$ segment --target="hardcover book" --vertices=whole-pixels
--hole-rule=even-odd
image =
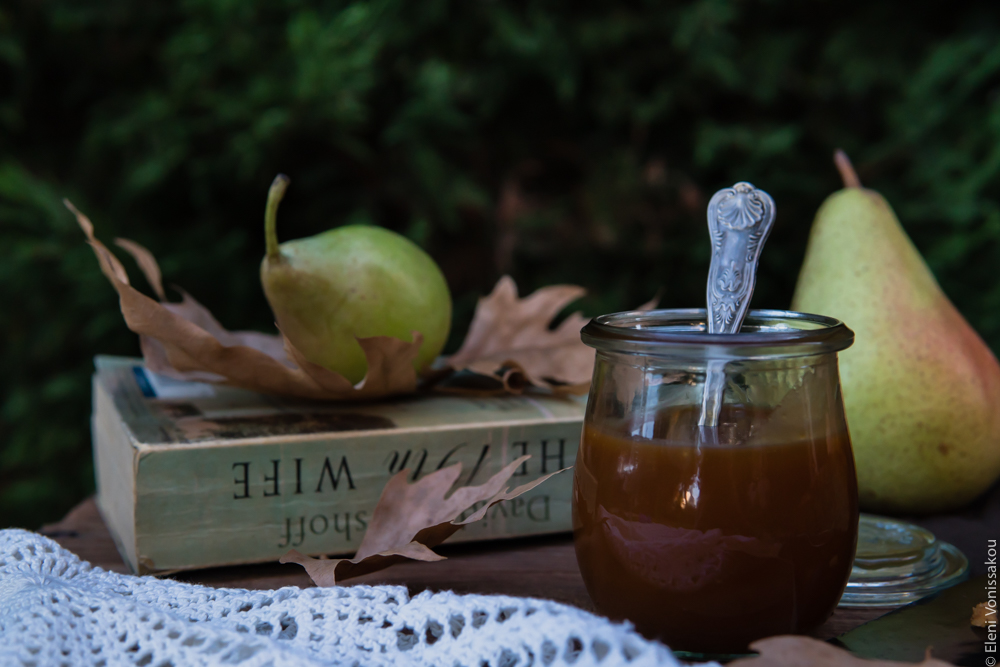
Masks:
[[[585,397],[417,395],[372,403],[322,403],[258,394],[226,386],[176,381],[148,372],[137,359],[100,356],[95,359],[92,426],[99,507],[125,561],[136,572],[149,573],[275,560],[292,548],[313,555],[349,555],[357,549],[382,489],[391,476],[406,468],[411,479],[460,461],[463,465],[459,486],[480,484],[516,457],[533,455],[511,478],[512,487],[574,464],[584,416]],[[461,529],[451,541],[468,541],[571,531],[571,474],[557,475],[525,495],[496,505],[484,520]]]

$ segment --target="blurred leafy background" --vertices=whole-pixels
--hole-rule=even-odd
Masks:
[[[509,272],[526,292],[553,281],[579,283],[591,290],[580,306],[590,315],[637,305],[662,288],[664,306],[700,305],[708,259],[703,207],[714,190],[746,179],[771,192],[778,204],[778,221],[762,260],[756,306],[787,307],[813,214],[824,197],[840,185],[829,156],[838,145],[851,153],[863,181],[887,195],[951,298],[996,351],[1000,345],[1000,286],[991,263],[1000,257],[1000,27],[993,1],[878,3],[854,0],[772,1],[392,0],[309,2],[298,0],[182,0],[143,4],[128,0],[8,0],[0,6],[0,401],[0,525],[36,526],[56,519],[93,488],[88,425],[93,354],[137,354],[139,345],[121,321],[115,297],[60,199],[68,196],[95,221],[100,238],[131,237],[155,251],[167,279],[189,289],[231,328],[273,329],[257,277],[266,189],[279,170],[293,178],[280,220],[281,238],[303,237],[349,221],[370,221],[402,232],[426,248],[442,265],[457,302],[452,348],[468,323],[476,297]]]

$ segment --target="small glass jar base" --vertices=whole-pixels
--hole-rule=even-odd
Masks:
[[[968,560],[955,546],[940,541],[930,532],[920,527],[900,520],[862,513],[859,522],[858,547],[852,571],[845,591],[839,603],[839,607],[892,607],[913,602],[925,596],[963,581],[968,575]]]

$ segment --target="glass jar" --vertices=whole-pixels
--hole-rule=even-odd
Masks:
[[[706,334],[704,309],[627,312],[597,317],[582,330],[583,341],[597,350],[581,444],[574,472],[573,519],[576,553],[585,584],[597,610],[614,619],[631,620],[643,635],[662,640],[675,650],[716,654],[746,652],[748,643],[765,636],[809,632],[831,616],[850,574],[858,532],[858,497],[854,462],[841,397],[837,353],[853,344],[854,333],[836,319],[788,311],[752,310],[739,334]],[[725,379],[718,427],[698,426],[707,374],[724,373]]]

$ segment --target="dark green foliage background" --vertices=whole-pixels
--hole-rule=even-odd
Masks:
[[[257,279],[265,192],[276,171],[293,178],[279,221],[283,239],[309,235],[348,221],[369,221],[400,231],[424,246],[443,266],[457,303],[452,347],[464,331],[476,298],[508,271],[525,291],[556,281],[583,284],[591,293],[580,305],[588,315],[634,306],[661,290],[666,307],[701,304],[707,260],[704,207],[713,190],[746,179],[771,192],[778,204],[778,220],[763,258],[755,305],[784,308],[789,302],[812,216],[823,198],[839,186],[829,155],[839,145],[852,154],[863,181],[887,195],[951,298],[995,349],[1000,345],[1000,288],[992,263],[1000,258],[1000,28],[992,1],[885,3],[849,0],[640,2],[443,0],[304,3],[298,0],[187,0],[153,4],[121,0],[8,0],[0,6],[0,374],[0,525],[35,526],[58,517],[93,488],[88,426],[91,360],[96,353],[137,354],[137,341],[123,326],[115,297],[60,199],[66,195],[91,216],[102,239],[129,236],[155,251],[167,279],[191,291],[232,328],[273,328]]]

